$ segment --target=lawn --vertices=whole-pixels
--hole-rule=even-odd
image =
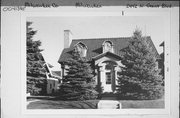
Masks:
[[[27,106],[27,109],[96,109],[97,107],[97,103],[100,101],[98,100],[79,101],[66,101],[50,100],[44,100],[40,99],[42,100],[35,100],[34,102],[30,102]],[[152,108],[164,108],[164,100],[133,100],[120,100],[120,101],[122,105],[122,109],[128,109],[133,108],[137,109]]]
[[[48,100],[37,100],[37,101],[29,103],[27,107],[27,109],[95,109],[97,108],[96,105],[99,101],[100,100],[96,100],[80,101],[64,101]]]
[[[161,99],[159,100],[120,100],[122,107],[122,109],[128,109],[132,108],[141,109],[146,109],[151,108],[149,109],[154,108],[162,108],[160,109],[165,108],[164,102],[165,101]]]

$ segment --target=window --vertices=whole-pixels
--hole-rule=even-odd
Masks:
[[[108,72],[106,74],[106,84],[111,84],[111,74],[112,73]]]
[[[80,42],[81,43],[78,43],[75,47],[75,51],[79,53],[81,55],[79,56],[86,57],[87,48],[84,44]]]
[[[105,41],[103,44],[103,53],[110,51],[108,52],[113,52],[113,47],[112,42],[108,41]]]

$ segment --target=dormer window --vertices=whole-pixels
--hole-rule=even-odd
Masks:
[[[111,41],[105,41],[103,44],[103,53],[108,52],[112,52],[113,53],[114,52],[113,47],[113,45]]]
[[[79,43],[75,45],[75,51],[79,53],[81,57],[86,57],[87,50],[87,46],[80,42]]]

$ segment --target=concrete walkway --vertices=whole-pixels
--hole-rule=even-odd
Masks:
[[[115,94],[111,93],[105,93],[107,94],[103,94],[101,99],[97,105],[97,108],[100,109],[121,109],[121,103],[117,100],[117,96]]]
[[[121,109],[121,103],[119,101],[115,100],[100,100],[97,106],[98,109]]]

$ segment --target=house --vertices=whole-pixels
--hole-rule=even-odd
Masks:
[[[81,56],[86,57],[91,63],[95,73],[96,73],[96,81],[97,85],[103,87],[103,92],[116,92],[116,85],[118,84],[117,80],[118,72],[120,72],[123,66],[121,62],[121,58],[122,52],[120,51],[128,46],[128,40],[130,40],[130,37],[123,37],[107,38],[103,38],[83,39],[72,39],[72,34],[70,30],[64,30],[64,49],[62,52],[58,61],[61,65],[62,71],[62,78],[67,75],[65,71],[66,65],[62,62],[68,58],[71,58],[73,50],[75,50],[79,52]],[[150,37],[147,37],[146,40],[151,47],[152,47],[154,53],[157,58],[160,58],[158,53]]]
[[[44,66],[46,70],[46,74],[47,82],[46,90],[47,94],[54,94],[58,91],[60,82],[61,80],[61,72],[59,71],[54,71],[52,70],[53,66],[48,63],[45,63]]]
[[[164,79],[164,73],[165,75],[164,70],[165,63],[164,65],[165,58],[164,60],[165,46],[164,48],[165,45],[164,40],[159,46],[163,48],[163,51],[160,55],[160,59],[158,60],[159,66],[159,67],[161,70],[160,74],[163,76]]]

